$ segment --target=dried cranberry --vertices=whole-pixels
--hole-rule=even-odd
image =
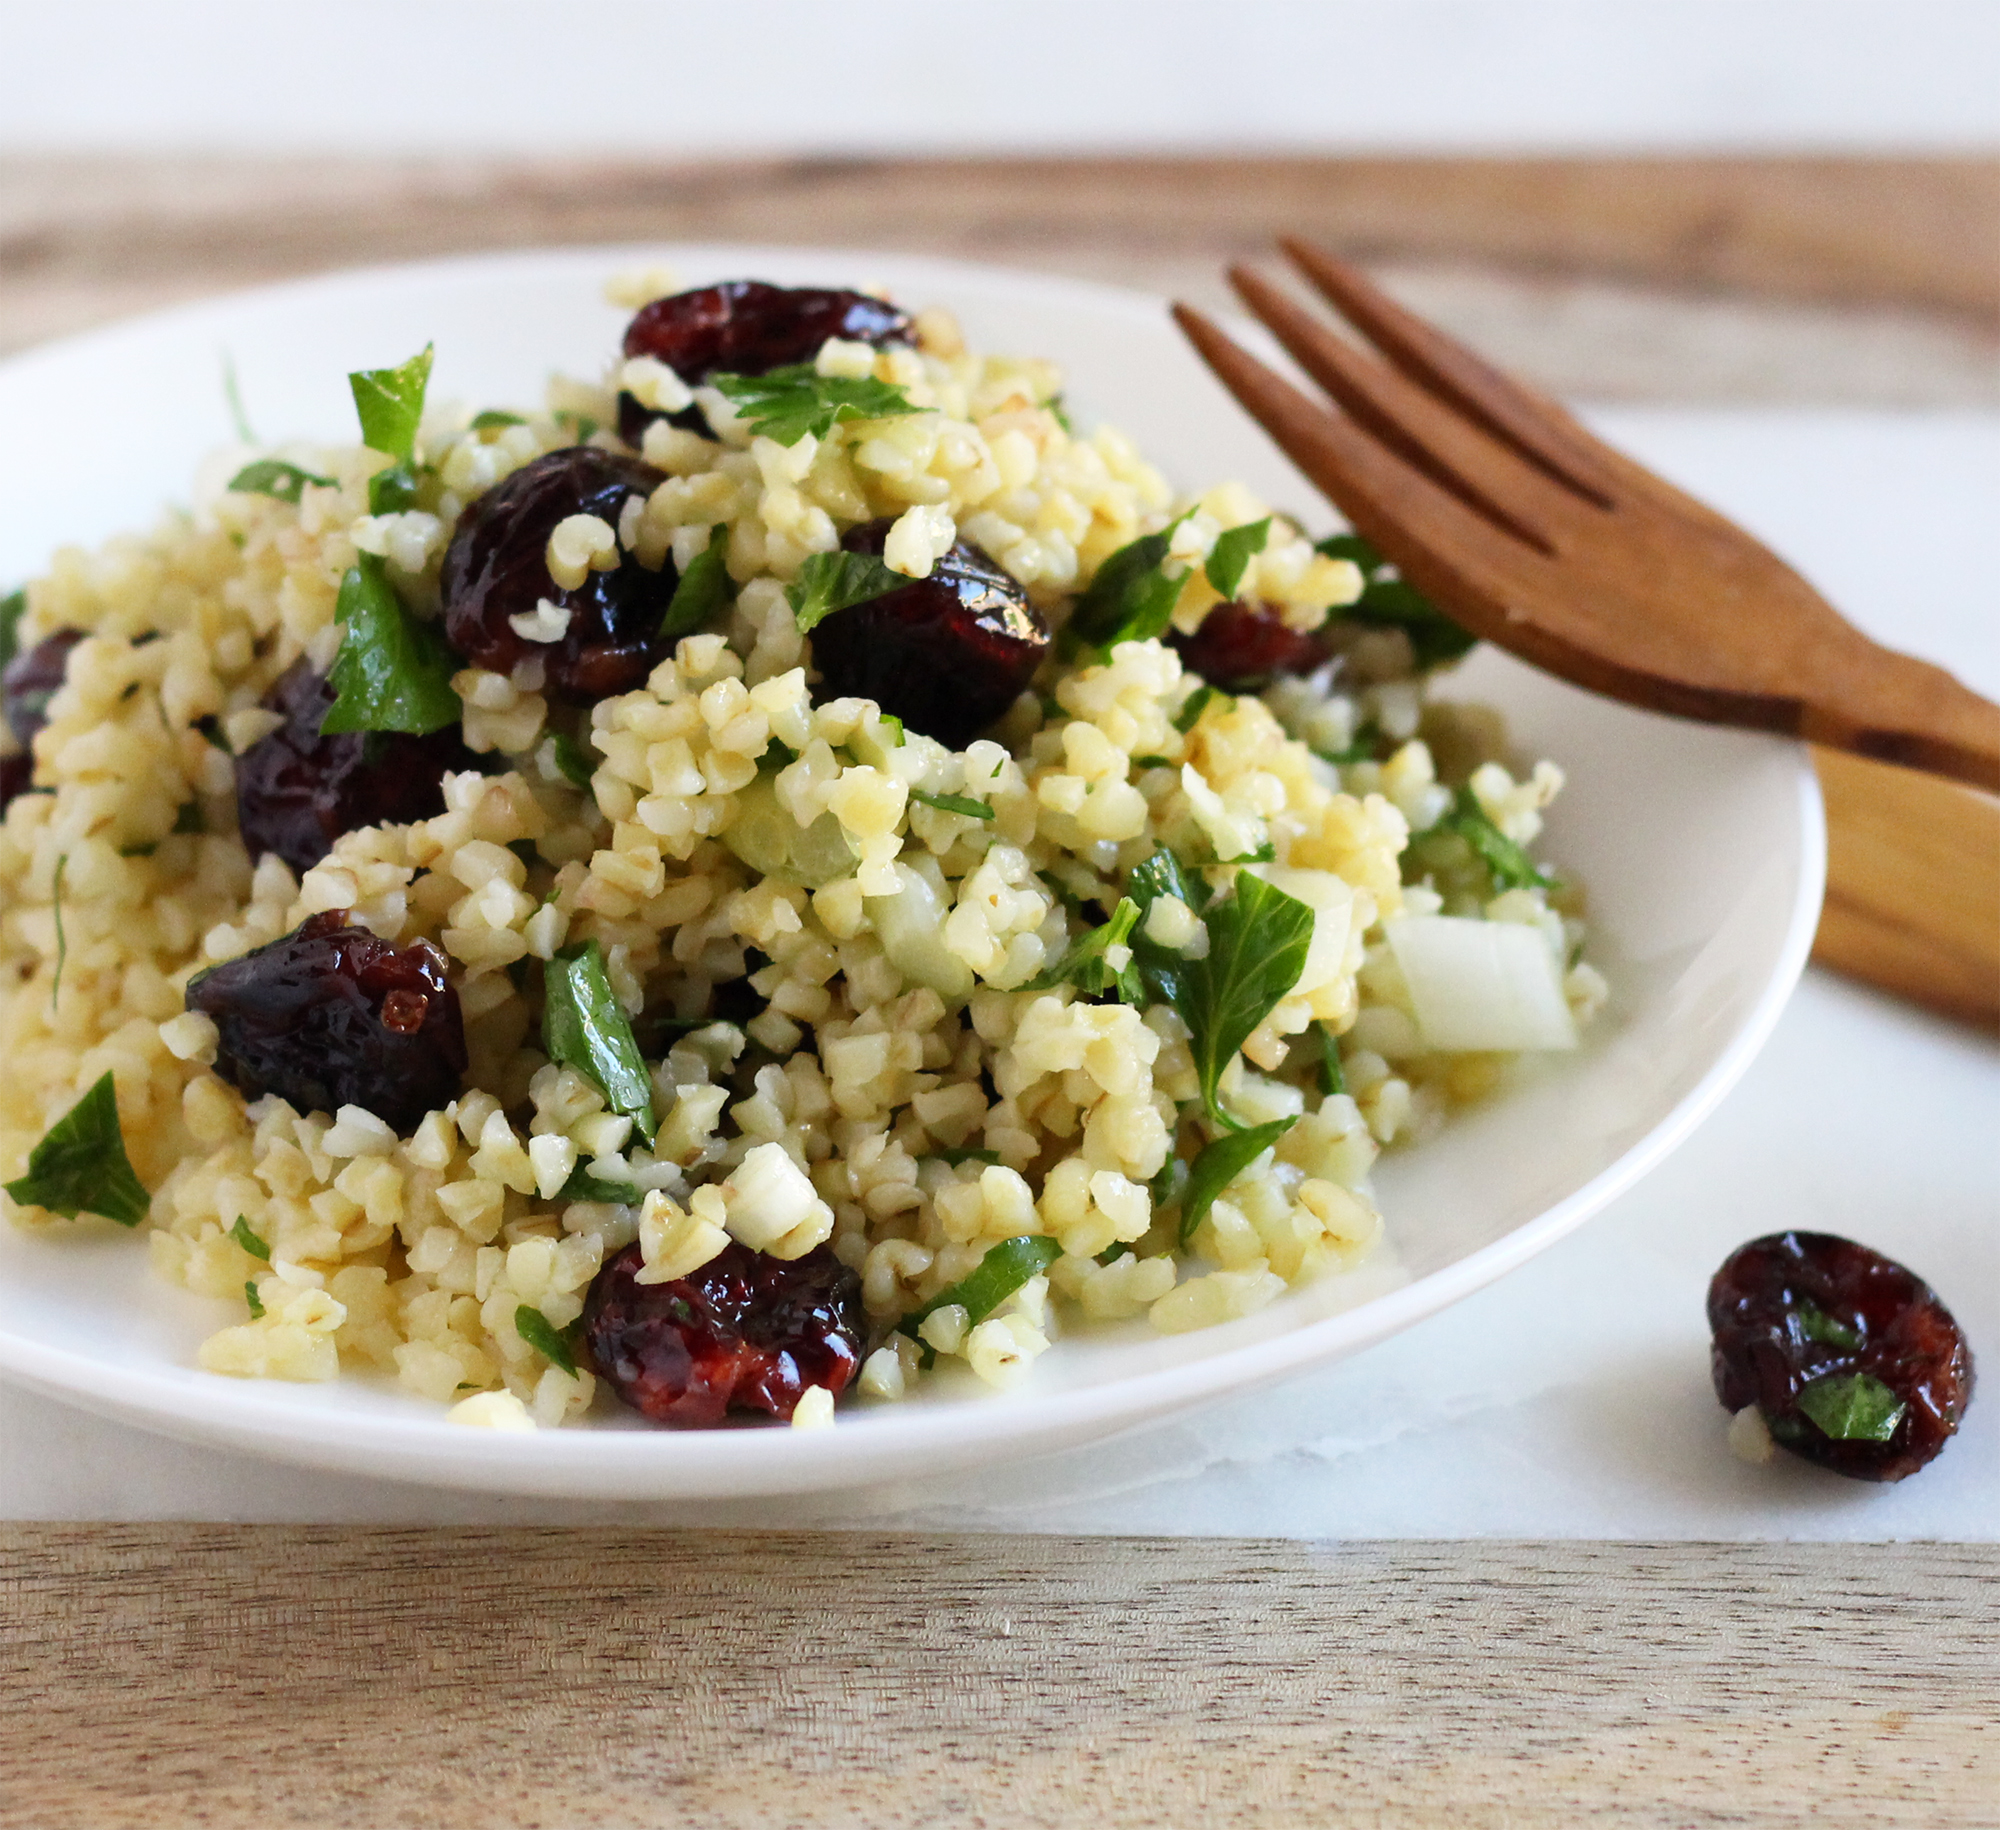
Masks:
[[[593,571],[574,590],[559,589],[547,568],[547,540],[561,520],[573,515],[595,515],[616,529],[628,501],[648,496],[665,474],[633,458],[583,445],[548,453],[517,470],[476,501],[461,518],[443,563],[440,579],[447,639],[455,650],[479,667],[504,674],[529,655],[544,660],[546,685],[559,696],[586,702],[638,686],[668,650],[656,632],[678,581],[671,558],[653,571],[628,554],[612,571]],[[509,618],[534,612],[543,599],[568,612],[567,630],[555,643],[531,642],[515,631]]]
[[[340,835],[366,826],[409,823],[443,812],[442,778],[446,773],[479,767],[454,726],[421,737],[395,733],[322,734],[319,726],[337,696],[331,682],[301,658],[283,673],[259,703],[284,717],[284,723],[244,751],[235,769],[240,833],[253,858],[274,852],[300,873],[320,862]]]
[[[1714,1277],[1708,1295],[1713,1377],[1718,1398],[1733,1413],[1755,1404],[1775,1439],[1798,1455],[1856,1479],[1898,1481],[1930,1462],[1958,1428],[1973,1385],[1973,1360],[1960,1328],[1929,1287],[1905,1268],[1864,1246],[1825,1233],[1789,1232],[1755,1240],[1733,1252]],[[1830,1434],[1814,1412],[1842,1424],[1841,1405],[1854,1401],[1855,1434]],[[1882,1433],[1879,1441],[1866,1433],[1871,1423]]]
[[[629,1246],[601,1270],[590,1289],[582,1320],[591,1363],[624,1401],[655,1422],[684,1427],[714,1427],[734,1408],[787,1419],[809,1385],[839,1395],[860,1363],[865,1324],[858,1277],[824,1246],[791,1261],[771,1258],[733,1242],[688,1277],[652,1286],[636,1281],[643,1262],[637,1245]]]
[[[1300,632],[1287,627],[1275,609],[1227,600],[1212,607],[1193,635],[1171,632],[1167,641],[1178,651],[1185,666],[1208,683],[1231,693],[1260,690],[1276,676],[1309,674],[1326,661],[1331,652],[1321,631]]]
[[[649,356],[668,364],[691,387],[717,372],[757,375],[793,363],[810,361],[827,339],[837,337],[881,347],[910,340],[908,315],[879,299],[846,290],[782,288],[758,281],[733,281],[654,300],[639,311],[627,329],[623,347],[626,358]],[[667,415],[648,409],[629,393],[619,396],[619,433],[628,443],[639,444],[647,425],[663,417],[678,427],[709,436],[708,424],[697,406]]]
[[[85,631],[63,627],[29,649],[16,655],[0,674],[0,707],[15,738],[24,748],[31,749],[35,735],[46,725],[48,703],[63,684],[69,655],[85,637]]]
[[[11,752],[0,758],[0,809],[4,809],[12,800],[32,786],[34,760],[31,752],[23,750]]]
[[[220,1031],[215,1070],[250,1098],[275,1093],[301,1111],[334,1111],[346,1104],[362,1105],[403,1135],[459,1094],[467,1057],[459,999],[446,977],[446,956],[421,938],[403,949],[347,922],[345,910],[315,914],[291,935],[197,975],[187,986],[186,1007],[210,1015]]]
[[[1036,671],[1050,642],[1049,630],[1019,584],[977,546],[961,539],[936,563],[929,577],[828,616],[812,633],[812,653],[825,697],[868,697],[910,727],[961,749],[1010,707]],[[885,518],[850,529],[842,544],[850,551],[880,556],[893,521]]]

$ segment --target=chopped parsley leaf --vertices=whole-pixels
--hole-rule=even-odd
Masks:
[[[1831,1374],[1808,1382],[1798,1393],[1798,1406],[1825,1435],[1836,1440],[1889,1442],[1908,1409],[1889,1386],[1867,1373]]]
[[[324,734],[382,731],[424,735],[459,721],[463,709],[451,682],[456,660],[435,625],[419,621],[403,606],[389,582],[382,559],[363,552],[342,580],[334,613],[345,629],[330,675],[337,696],[319,727]]]
[[[613,1110],[632,1117],[639,1134],[650,1142],[656,1130],[651,1083],[624,1010],[611,987],[600,944],[594,939],[558,952],[544,970],[545,1002],[542,1031],[544,1050],[552,1061],[576,1068],[598,1087]]]
[[[113,1073],[108,1069],[68,1113],[55,1123],[31,1151],[26,1174],[4,1185],[13,1200],[71,1218],[85,1212],[96,1213],[127,1227],[136,1226],[148,1214],[150,1197],[130,1165],[120,1129]]]
[[[643,1200],[643,1192],[636,1185],[595,1178],[581,1162],[571,1173],[557,1197],[560,1201],[638,1206]]]
[[[232,356],[225,350],[221,358],[223,392],[233,426],[240,442],[251,445],[257,442],[246,413],[240,390],[239,382]]]
[[[1260,521],[1226,530],[1217,536],[1204,569],[1207,580],[1224,599],[1234,598],[1251,558],[1265,549],[1271,529],[1272,517],[1267,515]]]
[[[1298,1122],[1290,1116],[1228,1134],[1207,1144],[1193,1162],[1181,1210],[1179,1242],[1185,1248],[1221,1191]]]
[[[505,410],[490,409],[479,412],[470,422],[470,429],[479,432],[499,430],[528,423],[522,416]]]
[[[995,820],[995,811],[989,803],[968,797],[936,793],[919,789],[910,789],[909,798],[929,807],[981,821]]]
[[[1172,720],[1175,729],[1184,735],[1191,732],[1211,703],[1224,696],[1213,686],[1204,684],[1188,697]]]
[[[239,1215],[228,1235],[235,1243],[252,1256],[267,1263],[271,1260],[272,1255],[270,1246],[250,1228],[246,1217]]]
[[[405,464],[413,457],[433,360],[433,346],[428,345],[414,357],[394,368],[351,372],[348,378],[365,446]]]
[[[521,1339],[567,1375],[574,1377],[577,1371],[575,1359],[563,1337],[536,1307],[524,1303],[516,1308],[515,1329]]]
[[[65,967],[67,950],[62,908],[63,886],[67,862],[67,853],[58,856],[54,869],[52,888],[52,911],[57,941],[56,959],[51,989],[51,1011],[56,1008]]]
[[[0,668],[14,658],[18,650],[18,629],[27,607],[26,587],[20,587],[0,599]]]
[[[1554,888],[1554,880],[1540,871],[1519,844],[1505,835],[1486,813],[1469,787],[1458,788],[1453,810],[1439,822],[1440,827],[1461,836],[1485,864],[1496,888],[1504,890],[1533,887]]]
[[[557,732],[550,738],[552,759],[560,773],[576,787],[588,790],[595,772],[594,766],[588,753],[578,741],[566,733]]]
[[[726,566],[730,531],[725,523],[713,526],[708,546],[692,559],[680,575],[670,601],[662,617],[659,633],[662,638],[675,639],[698,632],[713,620],[733,598],[732,582]]]
[[[1855,1329],[1831,1316],[1809,1301],[1802,1301],[1795,1311],[1801,1334],[1807,1339],[1848,1351],[1859,1350],[1863,1345],[1863,1339]]]
[[[838,551],[809,555],[786,594],[801,634],[808,633],[828,616],[916,582],[870,555]]]
[[[1205,918],[1211,941],[1206,957],[1194,961],[1146,940],[1141,926],[1134,957],[1149,996],[1173,1005],[1191,1031],[1190,1043],[1207,1111],[1219,1122],[1236,1131],[1245,1128],[1220,1107],[1217,1089],[1222,1074],[1257,1027],[1298,981],[1314,932],[1313,910],[1247,871],[1237,876],[1233,898],[1212,904],[1190,881],[1171,852],[1162,847],[1128,874],[1127,890],[1145,912],[1159,895],[1174,894]]]
[[[336,480],[282,461],[266,459],[253,462],[240,469],[225,487],[233,493],[261,494],[286,503],[297,504],[307,483],[328,488],[334,486]]]
[[[1128,897],[1121,898],[1108,920],[1073,940],[1058,962],[1016,989],[1022,991],[1047,991],[1068,982],[1087,995],[1098,995],[1115,989],[1123,1002],[1136,1005],[1143,1001],[1144,989],[1135,965],[1129,963],[1122,971],[1114,970],[1104,956],[1111,946],[1127,944],[1141,913],[1140,905]]]
[[[1321,1040],[1322,1052],[1319,1070],[1319,1084],[1322,1095],[1329,1097],[1346,1093],[1347,1089],[1337,1039],[1334,1032],[1328,1024],[1319,1021],[1315,1026]]]
[[[956,1304],[965,1307],[970,1325],[985,1319],[1000,1303],[1050,1266],[1063,1252],[1058,1240],[1044,1235],[1020,1235],[991,1246],[975,1269],[920,1308],[906,1315],[897,1323],[898,1330],[916,1337],[921,1322],[938,1309]]]
[[[1088,645],[1106,652],[1124,641],[1154,639],[1166,631],[1185,579],[1185,569],[1166,570],[1172,536],[1181,516],[1162,530],[1138,538],[1108,556],[1074,606],[1064,634],[1066,648]]]
[[[1401,629],[1410,641],[1417,667],[1424,670],[1461,657],[1476,645],[1477,638],[1440,612],[1429,600],[1402,579],[1381,576],[1386,564],[1380,552],[1358,534],[1343,534],[1318,542],[1316,550],[1327,556],[1354,561],[1363,574],[1364,588],[1360,599],[1337,612],[1342,618],[1371,627]]]
[[[266,1311],[255,1282],[246,1280],[243,1287],[245,1300],[252,1320],[262,1319]]]
[[[807,435],[822,438],[842,420],[876,420],[912,414],[921,410],[911,403],[901,388],[875,379],[820,375],[810,362],[782,366],[754,376],[725,373],[710,374],[708,383],[721,392],[754,435],[767,437],[790,447]]]

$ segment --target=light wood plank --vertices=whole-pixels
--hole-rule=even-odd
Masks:
[[[1910,406],[2000,399],[1994,352],[2000,309],[1987,245],[2000,202],[2000,161],[1973,159],[1259,159],[795,160],[691,166],[627,161],[133,159],[0,157],[0,350],[182,299],[329,267],[519,245],[702,238],[915,249],[1128,283],[1223,306],[1223,261],[1266,253],[1279,230],[1311,234],[1390,273],[1412,302],[1554,389],[1598,398],[1813,399]]]
[[[2000,1557],[1981,1547],[1409,1544],[510,1531],[196,1527],[7,1527],[0,1692],[0,1824],[50,1830],[197,1821],[214,1826],[849,1825],[1359,1822],[1377,1826],[1709,1825],[1954,1826],[2000,1822]]]

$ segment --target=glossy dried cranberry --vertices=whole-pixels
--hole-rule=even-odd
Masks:
[[[1863,1246],[1827,1233],[1789,1232],[1757,1239],[1733,1252],[1716,1274],[1708,1292],[1713,1379],[1720,1402],[1733,1413],[1757,1405],[1774,1439],[1798,1455],[1850,1477],[1880,1481],[1899,1481],[1931,1461],[1958,1428],[1974,1382],[1972,1357],[1959,1327],[1931,1289],[1903,1266]]]
[[[1229,692],[1258,691],[1280,675],[1308,675],[1327,660],[1331,652],[1321,631],[1301,632],[1287,628],[1277,610],[1230,600],[1214,605],[1192,635],[1172,631],[1167,640],[1178,651],[1185,667],[1212,685]]]
[[[627,328],[623,347],[626,358],[649,356],[668,364],[691,387],[717,372],[753,375],[812,359],[827,339],[837,337],[881,347],[910,340],[908,315],[879,299],[846,290],[778,287],[759,281],[733,281],[654,300],[639,311]],[[647,425],[663,417],[683,429],[711,436],[699,406],[668,415],[647,408],[627,392],[619,397],[619,432],[628,443],[639,444]]]
[[[321,734],[320,724],[337,696],[330,681],[301,658],[283,673],[259,703],[282,716],[285,722],[243,752],[235,767],[240,833],[253,858],[274,852],[300,873],[321,861],[341,834],[367,826],[410,823],[443,812],[442,776],[480,766],[453,726],[421,737],[396,733]]]
[[[812,655],[824,698],[855,696],[871,699],[908,726],[961,749],[1008,709],[1032,678],[1049,645],[1049,630],[1018,583],[972,542],[959,540],[935,565],[929,577],[828,616],[812,633]],[[881,555],[892,520],[885,518],[852,528],[841,543],[852,552]]]
[[[363,1106],[405,1136],[429,1113],[457,1097],[468,1058],[459,1001],[447,979],[445,955],[425,939],[401,948],[347,922],[345,910],[313,915],[291,935],[197,975],[187,987],[186,1006],[209,1015],[220,1031],[215,1071],[252,1099],[273,1092],[301,1111],[335,1111],[346,1103]]]
[[[35,735],[46,726],[48,702],[63,684],[71,651],[85,638],[85,631],[63,627],[15,656],[0,674],[0,705],[9,728],[22,747],[31,749]]]
[[[788,1419],[808,1386],[822,1386],[837,1397],[858,1370],[866,1330],[859,1279],[825,1246],[787,1262],[732,1243],[688,1277],[652,1286],[636,1282],[643,1263],[637,1244],[628,1247],[598,1272],[583,1314],[584,1339],[593,1365],[623,1400],[653,1421],[680,1427],[714,1427],[733,1409]]]
[[[543,659],[548,690],[574,701],[588,701],[636,688],[669,649],[656,633],[678,579],[670,557],[655,571],[628,554],[610,571],[592,571],[576,589],[560,589],[549,572],[546,553],[549,537],[559,523],[571,515],[595,515],[616,530],[628,501],[649,496],[665,474],[633,458],[582,445],[547,453],[508,476],[466,509],[447,551],[440,576],[446,638],[455,650],[480,668],[505,674],[530,655]],[[564,633],[553,642],[530,641],[514,630],[510,618],[534,613],[544,599],[568,615]]]

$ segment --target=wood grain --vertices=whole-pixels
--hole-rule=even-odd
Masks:
[[[1814,750],[1828,817],[1828,889],[1813,954],[1816,961],[1978,1028],[2000,1033],[2000,800],[1907,771],[1829,751]]]
[[[1277,232],[1302,232],[1392,273],[1410,301],[1556,391],[1597,398],[1814,399],[1913,405],[2000,401],[2000,287],[1989,245],[2000,202],[2000,162],[1992,159],[1277,159],[781,160],[693,165],[629,161],[144,159],[0,157],[0,350],[186,298],[331,267],[525,245],[697,238],[914,249],[1116,281],[1223,306],[1222,262],[1267,253]]]
[[[1964,1826],[2000,1823],[2000,1565],[1993,1550],[1950,1546],[1408,1545],[1082,1539],[53,1526],[0,1529],[6,1631],[0,1653],[0,1826],[60,1830],[191,1822],[227,1827],[665,1825],[1363,1824],[1489,1830],[1580,1825]]]

